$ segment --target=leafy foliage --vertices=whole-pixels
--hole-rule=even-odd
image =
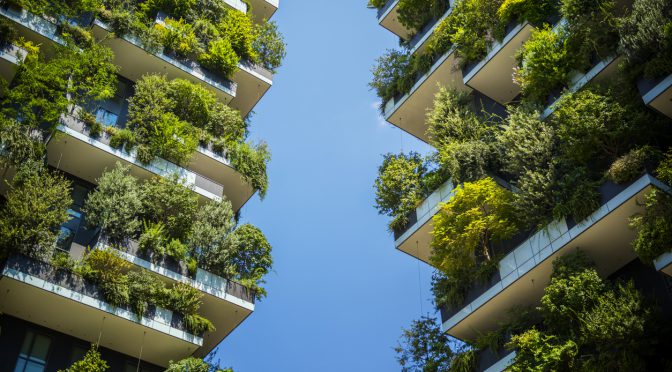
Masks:
[[[459,294],[452,299],[459,299],[459,295],[467,291],[464,285],[469,285],[482,263],[496,260],[497,254],[490,243],[500,241],[510,238],[519,230],[512,206],[512,193],[502,188],[492,178],[486,178],[475,182],[465,182],[462,187],[457,189],[454,196],[448,202],[441,204],[440,210],[433,218],[433,231],[431,263],[445,274],[449,281],[447,289]],[[453,289],[451,285],[459,286]]]
[[[87,352],[82,360],[77,361],[68,368],[58,372],[104,372],[108,370],[109,366],[105,360],[103,360],[96,344],[92,344],[91,348]]]
[[[643,63],[645,75],[651,78],[656,78],[672,73],[671,65],[672,55],[672,4],[665,0],[634,0],[631,13],[624,17],[620,24],[620,42],[619,47],[625,56],[631,68]]]
[[[21,165],[9,186],[5,203],[0,210],[0,239],[1,255],[5,257],[15,251],[37,259],[48,260],[51,256],[59,234],[59,227],[69,219],[67,211],[72,202],[70,195],[70,182],[60,175],[49,170],[41,164],[36,162],[31,162]]]
[[[178,239],[186,239],[189,233],[198,205],[198,196],[181,182],[176,175],[170,178],[155,177],[145,182],[142,186],[142,195],[143,215],[145,220],[157,223],[161,223],[165,225],[165,233],[170,237]]]
[[[403,371],[422,371],[431,372],[448,371],[456,354],[451,349],[449,343],[449,336],[442,331],[435,319],[425,316],[412,322],[409,329],[404,329],[399,345],[395,349],[397,356],[397,360],[401,366]]]
[[[396,6],[399,22],[412,32],[414,30],[420,30],[422,27],[433,19],[437,19],[446,12],[450,5],[449,0],[400,0]]]
[[[654,189],[646,195],[644,202],[644,212],[640,214],[635,215],[630,218],[630,224],[637,232],[637,237],[633,242],[633,246],[635,251],[642,261],[650,264],[663,253],[672,250],[672,196],[660,190]]]
[[[642,175],[643,172],[661,156],[660,151],[650,146],[647,145],[631,150],[614,161],[607,172],[607,176],[616,183],[625,183],[633,180]]]
[[[256,29],[257,37],[254,41],[252,46],[257,56],[256,59],[261,66],[275,74],[280,66],[281,67],[283,61],[286,56],[286,45],[283,38],[278,29],[277,23],[273,21],[269,21],[256,25]]]
[[[138,217],[143,207],[141,190],[136,178],[129,174],[130,166],[124,166],[118,163],[115,168],[103,174],[97,181],[98,187],[88,195],[84,209],[89,224],[100,227],[105,234],[115,241],[122,241],[130,236],[134,236],[140,227],[140,221]]]
[[[498,17],[502,23],[506,23],[512,20],[516,20],[520,23],[527,21],[535,25],[540,25],[550,17],[558,12],[559,8],[559,1],[555,0],[544,0],[540,1],[530,0],[504,0],[497,12]]]
[[[207,360],[200,359],[192,357],[187,358],[176,362],[170,361],[168,368],[165,372],[233,372],[233,369],[227,368],[222,369],[218,364],[215,364]]]
[[[445,177],[435,166],[431,158],[423,158],[418,153],[412,152],[408,154],[386,154],[379,170],[379,175],[374,184],[376,191],[376,207],[379,213],[394,217],[389,226],[392,230],[400,228],[408,222],[408,214],[415,210],[419,203],[445,181]]]

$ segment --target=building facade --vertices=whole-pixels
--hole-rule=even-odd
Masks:
[[[254,311],[261,275],[271,267],[270,246],[257,228],[236,223],[240,210],[255,193],[265,194],[268,153],[264,145],[255,146],[246,139],[250,113],[273,83],[273,75],[284,54],[284,43],[270,19],[278,8],[278,0],[154,2],[133,1],[67,2],[1,1],[0,6],[2,48],[0,70],[8,88],[3,93],[3,121],[10,122],[38,150],[35,156],[15,157],[12,141],[3,135],[3,206],[8,227],[43,229],[39,252],[4,242],[0,283],[0,362],[2,371],[54,371],[66,369],[95,346],[112,371],[162,371],[173,361],[205,357]],[[16,215],[9,206],[27,184],[14,180],[28,162],[67,185],[68,193],[55,200],[70,198],[68,208],[52,207],[66,216],[55,226],[10,222]],[[123,180],[108,178],[106,183],[117,191],[97,187],[115,169]],[[244,255],[264,263],[241,262]],[[94,207],[92,193],[104,202]],[[269,55],[269,44],[281,49]]]
[[[391,0],[369,2],[369,7],[377,9],[378,23],[399,38],[401,47],[379,58],[371,85],[381,99],[381,113],[389,123],[437,149],[437,157],[426,161],[413,154],[388,155],[379,172],[377,201],[379,211],[393,218],[392,227],[395,248],[437,269],[433,287],[444,333],[466,343],[476,356],[469,363],[469,369],[482,371],[525,370],[516,357],[517,347],[509,345],[511,331],[501,337],[496,351],[479,345],[476,339],[497,330],[511,319],[511,310],[538,307],[552,276],[556,259],[580,251],[586,254],[603,280],[612,284],[631,280],[641,295],[657,303],[669,320],[670,303],[669,250],[644,237],[636,216],[651,216],[646,195],[671,192],[660,158],[638,164],[628,177],[618,177],[618,166],[628,162],[643,145],[657,153],[669,152],[671,77],[669,68],[653,69],[670,51],[662,36],[650,44],[640,40],[643,23],[649,22],[652,30],[670,22],[670,4],[653,1],[598,1],[586,6],[574,1],[523,2],[454,0],[418,2]],[[476,249],[463,261],[480,269],[488,262],[492,268],[485,279],[457,272],[458,247],[470,247],[467,230],[458,225],[476,221],[463,214],[451,219],[460,209],[450,202],[462,198],[484,179],[491,179],[507,193],[506,206],[526,218],[497,240],[494,225],[479,219],[486,227],[470,236],[485,240],[486,255]],[[593,200],[582,214],[571,208],[559,210],[567,202],[561,184],[566,181],[574,191],[586,180],[590,180],[590,198],[584,193],[576,198]],[[620,127],[601,114],[611,109],[613,104],[644,115],[644,120],[623,114],[618,118],[633,128],[629,134],[616,134]],[[603,125],[606,129],[598,135],[596,127],[570,134],[579,122]],[[618,149],[607,155],[599,146],[620,135]],[[582,139],[593,136],[598,140],[587,146],[588,158],[578,159]],[[659,247],[653,260],[641,252],[642,241]],[[568,181],[566,175],[579,168],[585,169],[577,181]],[[450,282],[451,276],[466,275],[467,285]],[[589,110],[590,98],[609,103]],[[492,201],[475,203],[472,207],[492,208]],[[654,21],[641,15],[653,9],[658,18]],[[533,186],[529,174],[552,176],[535,178],[539,187]],[[534,129],[524,132],[523,117]],[[542,133],[553,141],[545,142],[534,134]],[[396,202],[387,202],[396,191],[400,196]],[[404,174],[400,164],[411,164]],[[445,299],[459,291],[458,299]],[[527,210],[516,209],[525,201]],[[536,150],[545,143],[549,145],[543,151]]]

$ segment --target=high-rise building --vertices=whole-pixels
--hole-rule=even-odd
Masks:
[[[378,181],[378,209],[391,217],[395,248],[436,268],[434,291],[444,333],[467,343],[477,353],[469,368],[481,371],[502,371],[516,360],[516,347],[504,347],[511,339],[511,331],[505,332],[492,351],[475,340],[499,329],[512,318],[511,310],[539,306],[552,275],[554,260],[580,250],[587,255],[604,281],[633,280],[641,295],[658,303],[669,317],[671,279],[669,245],[660,244],[671,236],[653,233],[632,218],[643,215],[666,226],[672,221],[654,213],[646,197],[655,189],[661,206],[670,190],[662,154],[669,150],[672,83],[669,38],[662,35],[672,16],[670,2],[645,0],[580,2],[570,0],[550,1],[452,0],[438,1],[370,0],[369,6],[377,9],[378,23],[400,39],[400,49],[389,52],[378,61],[371,86],[382,100],[381,113],[388,122],[437,149],[438,157],[427,160],[415,154],[387,156]],[[484,191],[483,179],[492,179],[508,199],[498,200],[500,194],[483,194],[489,201],[467,201],[464,195]],[[495,203],[502,203],[510,213],[519,215],[515,224],[494,208]],[[656,247],[653,259],[642,252],[642,244]],[[462,206],[450,205],[460,192]]]
[[[112,1],[0,1],[0,72],[8,84],[2,95],[3,230],[0,288],[0,371],[54,371],[64,369],[83,357],[93,343],[112,371],[161,371],[172,362],[191,357],[204,358],[254,311],[260,277],[271,267],[270,247],[256,226],[236,224],[240,210],[255,193],[265,194],[268,153],[264,143],[254,144],[247,139],[250,113],[273,84],[273,75],[284,55],[284,43],[274,23],[268,21],[278,9],[278,0]],[[67,186],[68,191],[49,200],[57,202],[68,199],[69,205],[31,209],[48,200],[38,191],[27,211],[44,215],[21,220],[10,205],[26,194],[29,181],[14,175],[34,172]],[[35,145],[35,152],[21,142],[12,134]]]

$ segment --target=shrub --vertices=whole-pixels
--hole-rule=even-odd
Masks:
[[[267,165],[271,158],[271,154],[266,143],[262,142],[255,145],[246,142],[230,143],[228,150],[229,159],[232,165],[242,176],[243,180],[251,185],[255,190],[259,192],[259,196],[263,199],[268,189]]]
[[[215,328],[211,321],[197,314],[187,314],[184,318],[186,328],[190,331],[189,332],[195,335],[201,335],[206,332],[210,332],[215,330]]]
[[[656,159],[660,157],[660,151],[650,146],[646,145],[638,148],[633,149],[620,157],[614,161],[607,172],[607,177],[616,183],[625,183],[633,180],[640,176],[646,171],[647,167],[654,163]]]
[[[257,56],[253,46],[256,36],[254,26],[250,16],[242,12],[235,10],[228,10],[223,18],[217,26],[220,33],[226,36],[236,54],[241,58],[251,61],[256,60]]]
[[[61,251],[55,251],[51,258],[50,263],[54,268],[60,269],[68,271],[73,271],[77,263],[70,257],[69,253]]]
[[[656,176],[662,181],[669,185],[672,185],[672,148],[670,148],[665,155],[658,166],[655,171]]]
[[[379,175],[374,184],[376,191],[376,207],[379,213],[387,215],[393,218],[389,225],[390,229],[396,229],[406,225],[408,214],[415,210],[418,204],[436,188],[442,183],[440,178],[433,185],[426,182],[433,178],[432,173],[439,173],[431,158],[423,158],[418,153],[412,152],[408,154],[386,154],[382,163],[378,170]]]
[[[477,141],[457,142],[450,143],[439,148],[439,162],[445,170],[455,182],[472,182],[486,177],[489,169],[492,169],[493,153],[492,149],[486,142],[475,140]]]
[[[138,271],[132,271],[128,273],[129,293],[129,304],[131,309],[135,314],[139,321],[145,313],[149,304],[155,302],[156,298],[162,295],[162,291],[165,291],[165,286],[161,280],[146,270],[142,269]]]
[[[128,152],[135,147],[136,142],[134,133],[128,129],[115,129],[110,138],[110,146],[114,148],[120,149],[124,149]]]
[[[512,193],[498,186],[490,177],[474,182],[465,182],[462,187],[457,189],[453,198],[446,203],[440,204],[440,210],[433,218],[432,254],[429,261],[447,276],[452,284],[463,285],[471,283],[483,262],[496,261],[497,253],[491,244],[510,238],[517,232],[518,228],[512,206]],[[456,293],[463,293],[467,290],[463,287],[451,289]]]
[[[121,306],[129,303],[129,282],[128,277],[125,273],[130,269],[131,264],[122,258],[113,249],[93,249],[85,256],[83,264],[87,267],[84,271],[85,278],[90,280],[98,284],[107,302],[114,306]]]
[[[226,263],[227,251],[230,247],[227,246],[227,237],[234,228],[235,224],[234,217],[234,213],[231,204],[228,200],[223,200],[219,202],[210,201],[197,211],[192,231],[189,238],[189,244],[192,248],[194,256],[198,259],[200,266],[207,270],[217,273],[225,273],[228,271],[221,268],[217,269],[223,262]]]
[[[100,352],[98,350],[98,345],[92,344],[90,349],[88,350],[83,359],[75,362],[68,368],[64,370],[59,370],[59,372],[103,372],[107,371],[109,367],[106,361],[102,359]]]
[[[405,75],[412,75],[409,71],[409,65],[410,57],[408,53],[395,50],[387,50],[386,54],[378,58],[376,66],[371,71],[373,76],[372,80],[369,84],[370,88],[376,91],[377,96],[381,99],[381,111],[384,107],[384,104],[399,94],[404,92],[405,88],[401,81]]]
[[[255,31],[257,36],[252,46],[256,55],[256,62],[263,67],[273,73],[276,73],[278,68],[281,67],[283,61],[286,56],[286,45],[282,36],[278,30],[277,23],[273,21],[268,21],[255,25]]]
[[[158,24],[155,25],[155,27],[161,35],[161,40],[164,48],[175,53],[180,56],[187,57],[198,55],[200,50],[199,42],[193,29],[193,25],[184,21],[183,19],[175,20],[168,17],[165,21],[165,26]]]
[[[571,216],[577,222],[582,221],[600,207],[599,181],[595,181],[588,170],[584,167],[575,167],[571,169],[561,168],[558,172],[560,176],[556,182],[554,190],[555,198],[555,205],[553,209],[553,218],[558,219]]]
[[[179,282],[181,283],[175,283],[171,288],[166,291],[164,303],[168,309],[172,309],[184,315],[196,314],[200,307],[202,302],[202,295],[198,290],[187,284]]]
[[[450,5],[449,0],[400,0],[397,6],[397,11],[399,22],[411,31],[415,30],[419,30],[426,24],[432,20],[440,17],[446,12]]]
[[[230,267],[234,274],[231,278],[241,281],[242,284],[255,291],[258,298],[266,296],[266,291],[259,285],[263,283],[263,278],[271,269],[273,262],[271,254],[272,248],[261,230],[254,226],[249,224],[243,224],[235,229],[227,238],[232,251],[228,254],[226,265]]]
[[[595,57],[602,59],[615,52],[618,41],[618,31],[617,26],[618,22],[615,16],[616,4],[615,0],[562,0],[560,7],[561,14],[566,21],[568,36],[567,45],[569,52],[573,57],[576,69],[584,71],[590,67]]]
[[[637,231],[637,235],[633,243],[634,250],[643,262],[650,264],[659,256],[664,253],[672,250],[672,197],[668,194],[659,190],[653,190],[646,195],[644,202],[644,209],[643,213],[635,215],[630,218],[630,225]]]
[[[160,222],[164,224],[166,235],[170,237],[182,240],[187,237],[195,215],[198,204],[198,196],[191,190],[175,175],[170,178],[155,177],[145,182],[142,187],[143,193],[143,202],[144,217],[148,220],[156,223]]]
[[[646,76],[652,78],[660,77],[672,73],[670,61],[672,56],[672,4],[665,0],[634,0],[631,13],[623,18],[620,24],[620,34],[619,47],[630,65],[634,67],[641,64],[645,64],[644,71]]]
[[[139,239],[139,248],[147,254],[154,253],[159,256],[166,254],[164,246],[166,239],[164,225],[162,222],[150,223],[145,222],[143,231]]]
[[[549,94],[555,90],[563,87],[568,81],[568,75],[573,65],[572,57],[567,48],[567,36],[562,28],[556,33],[548,26],[543,27],[545,28],[533,30],[530,38],[517,53],[516,57],[521,65],[514,72],[514,81],[520,85],[523,96],[532,102],[541,104],[545,102]]]
[[[176,362],[170,361],[168,368],[165,372],[211,372],[211,366],[206,362],[201,359],[199,359],[192,357],[187,358]]]
[[[40,163],[30,162],[20,166],[9,186],[5,202],[0,211],[0,246],[4,257],[14,252],[18,252],[37,259],[48,260],[51,256],[59,235],[59,227],[69,219],[67,211],[72,202],[70,195],[71,187],[70,182],[59,174],[50,171]]]
[[[462,65],[470,62],[479,60],[485,56],[489,46],[494,40],[499,39],[503,36],[503,26],[505,25],[500,24],[497,12],[504,0],[462,0],[455,3],[453,11],[446,19],[448,25],[446,30],[449,32],[451,41],[455,48],[456,56],[460,58]]]
[[[214,102],[209,111],[209,117],[208,117],[204,127],[208,133],[215,137],[220,139],[225,143],[239,142],[244,140],[247,136],[248,123],[243,119],[238,111],[220,102]]]
[[[505,24],[512,20],[515,20],[520,23],[527,21],[535,25],[540,25],[550,17],[557,13],[559,9],[559,0],[544,0],[540,1],[530,0],[504,0],[497,12],[500,22]]]
[[[43,157],[46,152],[46,145],[36,137],[37,131],[35,131],[28,126],[16,120],[0,114],[0,144],[3,150],[0,156],[0,162],[4,165],[10,165],[15,167],[32,162],[39,162]]]
[[[142,200],[141,190],[135,177],[130,175],[130,166],[123,166],[118,162],[114,169],[106,172],[97,180],[98,185],[96,189],[89,193],[84,208],[88,224],[100,227],[103,233],[114,241],[119,242],[135,236],[140,226],[139,216],[142,210]]]
[[[432,109],[427,114],[428,134],[432,145],[438,148],[444,145],[455,142],[464,142],[478,140],[482,140],[489,141],[494,133],[494,128],[488,120],[489,116],[485,113],[480,113],[486,117],[479,116],[472,94],[445,88],[441,88],[434,98]]]
[[[13,26],[11,21],[7,19],[3,18],[0,22],[0,45],[3,46],[7,44],[11,43],[16,39],[18,34],[16,30]]]

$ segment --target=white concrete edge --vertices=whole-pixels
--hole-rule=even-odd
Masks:
[[[662,94],[672,86],[672,74],[670,74],[648,92],[642,96],[643,102],[647,105],[651,104],[656,98]]]
[[[501,42],[496,42],[491,45],[490,49],[485,58],[484,58],[465,76],[463,78],[464,83],[466,84],[473,79],[475,75],[491,61],[503,48],[523,30],[529,24],[526,20],[525,22],[517,24],[504,38]]]
[[[85,295],[60,286],[29,274],[5,267],[3,270],[3,275],[9,278],[35,287],[96,309],[144,326],[165,334],[172,336],[199,346],[203,345],[203,338],[181,330],[173,328],[170,323],[165,323],[164,318],[158,316],[153,319],[143,317],[138,321],[136,315],[130,311],[117,307],[112,306],[108,303]],[[164,311],[171,311],[166,309],[161,309]],[[162,312],[158,311],[159,315]]]
[[[501,372],[505,371],[508,366],[512,363],[516,355],[516,351],[512,351],[512,352],[505,356],[497,362],[485,370],[484,372]]]

